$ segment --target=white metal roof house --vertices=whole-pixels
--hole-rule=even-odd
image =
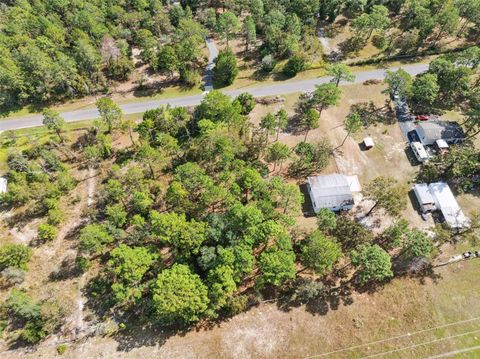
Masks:
[[[0,177],[0,194],[8,192],[7,191],[7,179],[4,177]]]
[[[420,211],[423,213],[427,213],[436,210],[435,200],[434,199],[431,193],[430,193],[428,185],[425,183],[421,183],[423,184],[415,184],[413,188],[413,191],[416,197],[418,203],[420,207]]]
[[[349,210],[353,208],[354,200],[352,192],[361,191],[357,176],[347,176],[339,174],[331,174],[329,175],[308,177],[307,182],[307,187],[312,203],[315,214],[322,208],[327,208],[333,211]]]
[[[437,209],[441,211],[446,222],[451,228],[455,230],[459,230],[464,229],[469,227],[469,221],[458,204],[450,188],[447,183],[441,182],[437,182],[435,183],[431,183],[428,187],[429,191],[434,199]]]
[[[448,143],[457,143],[464,139],[465,136],[463,130],[460,125],[456,122],[446,121],[424,121],[419,123],[415,129],[420,141],[424,145],[433,145],[436,141],[441,139]]]

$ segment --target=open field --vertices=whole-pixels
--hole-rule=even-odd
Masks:
[[[243,314],[210,329],[202,329],[169,337],[151,331],[133,327],[130,336],[113,338],[91,338],[70,347],[64,357],[68,358],[87,357],[115,358],[119,357],[134,358],[152,357],[163,358],[352,358],[368,357],[389,358],[420,358],[480,345],[480,303],[478,299],[480,287],[472,278],[476,277],[480,267],[480,261],[472,260],[437,269],[435,279],[398,278],[373,294],[356,293],[342,297],[338,303],[319,302],[308,307],[280,308],[275,304],[262,304]],[[24,354],[26,358],[46,358],[55,355],[55,346],[42,348],[33,354]],[[479,348],[464,355],[470,358],[478,357]],[[16,357],[5,353],[2,357]]]

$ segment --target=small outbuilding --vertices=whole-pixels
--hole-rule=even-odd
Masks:
[[[464,132],[460,125],[456,122],[448,121],[426,121],[419,123],[415,129],[420,141],[424,145],[434,145],[437,140],[443,140],[447,143],[457,143],[463,140],[465,136]]]
[[[0,194],[8,192],[7,191],[7,179],[4,177],[0,177]]]
[[[307,182],[307,187],[313,206],[314,212],[317,213],[323,208],[327,208],[333,211],[349,210],[353,208],[354,202],[352,187],[356,191],[360,187],[357,176],[347,176],[340,174],[331,174],[320,176],[308,177]]]
[[[374,146],[374,142],[372,138],[370,137],[365,137],[363,141],[364,146],[366,150],[373,148]]]

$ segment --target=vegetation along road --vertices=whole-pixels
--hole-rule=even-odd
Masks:
[[[234,97],[243,92],[248,92],[257,97],[272,96],[285,94],[302,91],[312,91],[316,85],[328,82],[332,79],[329,77],[318,78],[259,87],[255,87],[238,90],[224,91],[230,96]],[[204,96],[201,95],[190,96],[159,100],[154,100],[124,104],[120,106],[124,114],[128,114],[141,113],[167,103],[173,107],[192,106],[199,104]],[[42,114],[27,116],[0,121],[0,131],[11,130],[38,126],[42,126]],[[66,112],[60,114],[67,122],[71,122],[98,118],[99,116],[97,109],[86,109]],[[386,69],[376,69],[367,71],[357,72],[355,82],[361,83],[367,80],[375,79],[382,80],[385,75]],[[425,71],[428,69],[428,64],[414,64],[401,67],[411,75],[416,75]],[[398,68],[389,68],[394,71]]]

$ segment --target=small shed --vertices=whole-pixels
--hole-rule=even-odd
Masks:
[[[436,210],[435,201],[429,190],[429,186],[425,183],[420,184],[415,184],[413,188],[414,193],[420,208],[421,213],[427,213]]]
[[[318,213],[320,209],[325,208],[335,211],[349,210],[353,208],[354,202],[353,196],[349,181],[349,177],[341,174],[333,174],[329,175],[308,177],[307,182],[307,187],[312,203],[315,214]]]
[[[464,132],[460,125],[456,122],[448,121],[425,121],[418,124],[415,130],[420,140],[423,145],[434,145],[437,140],[443,140],[447,143],[457,143],[463,140],[465,136]]]
[[[374,147],[374,142],[372,138],[370,137],[366,137],[363,139],[363,143],[365,147],[365,149],[370,149]]]
[[[465,229],[469,227],[469,220],[464,214],[447,183],[441,182],[437,182],[435,183],[431,183],[428,187],[431,194],[434,199],[435,203],[437,209],[441,211],[446,223],[454,230],[460,230]]]
[[[448,152],[449,150],[449,146],[448,144],[445,140],[441,139],[440,139],[435,142],[435,147],[437,151],[441,154],[444,154]]]
[[[7,179],[4,177],[0,177],[0,194],[8,192],[7,191]]]

